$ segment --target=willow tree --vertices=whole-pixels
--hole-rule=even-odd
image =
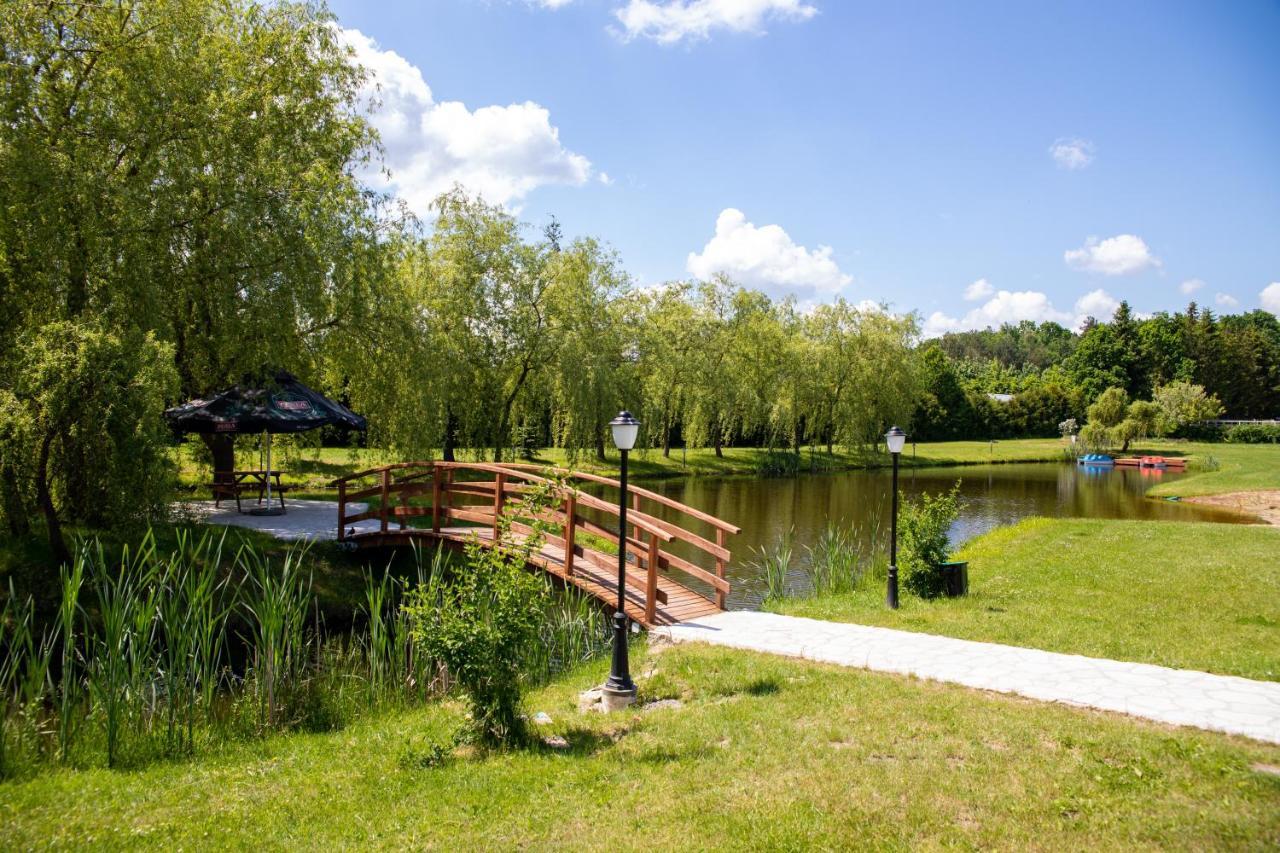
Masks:
[[[624,406],[635,405],[627,400],[635,386],[634,365],[625,317],[628,278],[615,255],[594,239],[582,238],[555,255],[549,273],[552,283],[548,307],[551,343],[554,349],[554,365],[544,378],[551,407],[554,440],[569,453],[570,458],[590,449],[600,461],[605,458],[605,439],[608,421]]]
[[[435,200],[437,220],[427,244],[428,268],[423,293],[423,307],[434,327],[432,338],[437,369],[450,375],[443,403],[446,425],[444,439],[445,458],[451,458],[456,445],[489,446],[498,462],[510,442],[517,405],[547,367],[555,353],[551,324],[551,299],[560,248],[555,233],[540,242],[524,242],[519,221],[501,208],[457,188]]]
[[[169,349],[180,395],[196,396],[270,364],[313,373],[325,347],[376,310],[385,219],[378,218],[354,174],[375,148],[375,138],[355,104],[362,73],[352,62],[326,12],[309,3],[256,4],[247,0],[142,0],[115,3],[0,0],[1,75],[0,188],[7,210],[0,223],[0,385],[13,395],[12,405],[34,404],[13,381],[19,340],[46,340],[35,333],[55,321],[124,340],[147,333]],[[229,438],[210,440],[218,468],[233,464]],[[157,410],[139,428],[152,435]]]
[[[681,424],[701,335],[690,296],[692,285],[687,282],[674,282],[657,287],[633,292],[624,305],[624,320],[633,348],[636,370],[636,395],[641,401],[640,416],[650,444],[661,447],[664,456],[670,456],[673,431]]]

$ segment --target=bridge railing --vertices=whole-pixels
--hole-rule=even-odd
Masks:
[[[578,488],[584,484],[618,490],[620,482],[597,475],[532,465],[436,461],[399,463],[362,471],[333,481],[338,490],[338,540],[428,530],[410,525],[413,518],[430,518],[430,531],[437,536],[457,523],[490,530],[495,540],[507,506],[533,487],[549,483],[551,475],[557,478],[554,504],[539,516],[547,543],[562,550],[565,575],[572,578],[579,561],[611,575],[616,572],[616,557],[591,544],[596,539],[619,545],[617,499],[608,500]],[[626,586],[642,599],[647,622],[652,625],[657,605],[668,603],[658,583],[659,573],[677,572],[700,583],[710,594],[694,589],[724,608],[730,585],[724,574],[733,554],[726,545],[726,536],[738,533],[739,527],[642,487],[629,485]],[[514,518],[506,518],[513,532],[531,535],[534,528]],[[352,525],[369,519],[378,521],[378,531],[358,533]],[[369,501],[368,509],[349,514],[348,502]],[[684,555],[673,552],[673,542],[683,543]]]

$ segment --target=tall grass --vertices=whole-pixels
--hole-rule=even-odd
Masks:
[[[355,629],[327,633],[320,618],[304,545],[274,556],[247,545],[229,546],[226,534],[180,535],[170,553],[161,553],[150,535],[112,560],[97,542],[81,542],[59,576],[61,597],[53,621],[41,630],[32,600],[10,594],[0,612],[0,778],[33,772],[48,764],[136,766],[155,759],[187,756],[222,742],[295,729],[318,730],[339,727],[362,715],[430,700],[449,688],[438,663],[415,653],[410,612],[401,606],[412,589],[436,598],[460,568],[441,550],[414,552],[415,572],[404,580],[389,571],[367,573],[363,599],[353,603]],[[609,635],[606,617],[593,600],[573,590],[548,597],[539,642],[520,663],[523,676],[536,684],[607,649]]]
[[[784,598],[788,595],[791,587],[789,580],[793,558],[792,529],[776,538],[772,545],[752,549],[754,557],[750,562],[764,580],[764,601]]]
[[[770,545],[755,549],[752,564],[761,578],[764,586],[762,598],[766,602],[787,599],[848,593],[857,590],[870,578],[883,577],[887,570],[887,558],[880,543],[879,522],[874,520],[844,527],[829,523],[812,546],[805,546],[808,559],[796,561],[791,530],[779,537]]]

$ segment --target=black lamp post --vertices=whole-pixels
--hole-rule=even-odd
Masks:
[[[886,443],[893,460],[892,470],[891,527],[891,540],[890,563],[888,573],[887,604],[891,608],[896,610],[899,606],[897,553],[897,523],[899,496],[898,480],[899,472],[899,458],[905,443],[906,435],[898,426],[893,426],[885,436]]]
[[[627,530],[627,470],[628,454],[635,444],[640,423],[630,412],[624,410],[610,422],[614,444],[620,453],[620,491],[618,545],[617,607],[614,616],[614,638],[611,671],[603,689],[610,693],[634,696],[636,689],[629,672],[627,637],[628,622],[625,610],[626,554]]]

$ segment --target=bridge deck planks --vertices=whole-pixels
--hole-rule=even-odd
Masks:
[[[657,603],[653,624],[646,621],[643,594],[646,572],[632,565],[627,572],[633,581],[627,584],[625,605],[628,617],[647,628],[673,624],[721,612],[715,603],[660,571],[657,579],[658,589],[668,597],[666,603]],[[546,542],[538,554],[532,555],[531,563],[566,582],[611,605],[615,604],[617,596],[616,570],[607,571],[582,558],[574,559],[573,576],[565,577],[564,550],[558,543]],[[438,535],[423,528],[390,529],[385,532],[359,533],[346,538],[362,547],[381,547],[407,544],[411,541],[429,542],[442,541],[456,546],[465,544],[473,535],[488,545],[492,543],[493,531],[486,527],[443,527]]]

